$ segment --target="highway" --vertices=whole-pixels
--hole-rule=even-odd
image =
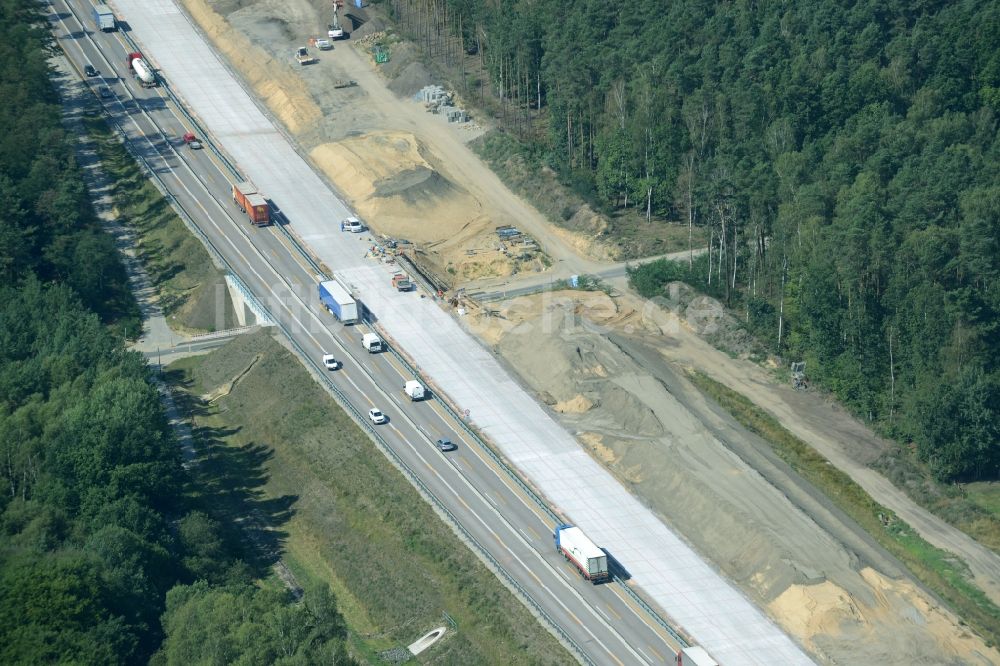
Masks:
[[[385,443],[464,530],[525,591],[529,607],[537,605],[551,627],[585,664],[654,664],[671,662],[679,644],[617,584],[594,586],[583,580],[555,551],[552,538],[553,519],[454,421],[436,399],[411,404],[401,387],[412,375],[392,353],[369,355],[359,344],[365,326],[342,327],[317,303],[315,271],[278,228],[252,228],[230,199],[230,183],[235,177],[211,149],[189,150],[180,138],[191,125],[162,88],[141,88],[128,74],[124,57],[130,50],[121,34],[92,31],[89,2],[52,2],[50,19],[58,42],[79,72],[88,63],[99,69],[99,76],[86,81],[95,88],[104,84],[112,90],[112,98],[93,98],[126,135],[132,150],[150,167],[177,207],[184,210],[247,287],[304,354],[303,361],[311,372],[327,377],[358,413],[377,406],[391,417],[389,423],[376,427]],[[318,362],[325,351],[345,362],[341,370],[327,373]],[[460,447],[454,453],[440,453],[432,443],[439,437],[448,437]],[[132,35],[140,44],[143,35]]]

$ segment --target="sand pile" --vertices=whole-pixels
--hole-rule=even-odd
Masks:
[[[455,183],[414,135],[406,132],[380,131],[349,137],[341,141],[321,144],[311,151],[312,160],[340,187],[352,206],[377,232],[417,244],[422,262],[432,265],[439,275],[459,279],[474,279],[485,276],[506,276],[516,271],[541,269],[540,257],[533,255],[525,259],[509,246],[506,253],[502,251],[492,223],[479,201]]]
[[[664,340],[672,318],[649,316],[638,303],[597,292],[564,291],[519,298],[506,303],[490,304],[494,314],[476,313],[462,319],[496,349],[591,454],[713,562],[791,634],[827,663],[897,664],[1000,663],[1000,654],[963,630],[955,617],[935,605],[907,579],[894,579],[869,567],[870,553],[858,556],[719,439],[715,412],[693,410],[690,400],[705,400],[679,376],[663,375],[661,369],[622,352],[624,329],[641,338]]]
[[[552,225],[552,232],[557,235],[580,255],[599,261],[611,262],[621,260],[622,253],[620,248],[607,242],[604,236],[608,228],[607,218],[603,215],[592,210],[587,204],[580,206],[565,224],[571,228],[556,225]]]
[[[544,402],[570,422],[585,421],[588,431],[596,435],[612,433],[618,436],[645,438],[660,436],[664,427],[650,408],[609,376],[623,372],[616,358],[618,350],[605,339],[594,335],[582,325],[579,313],[581,303],[557,291],[541,299],[517,299],[513,305],[500,311],[499,316],[483,317],[477,321],[486,338],[496,343],[505,358],[518,357],[518,371],[530,368],[529,384]],[[612,300],[601,292],[595,292],[588,305],[606,319],[614,318],[618,313]]]
[[[790,631],[804,638],[806,646],[817,654],[828,656],[843,642],[856,642],[867,646],[872,663],[897,664],[929,664],[935,662],[931,656],[943,648],[951,656],[950,663],[996,665],[998,656],[995,650],[986,648],[981,640],[956,625],[956,619],[949,612],[931,604],[909,581],[890,580],[867,566],[859,574],[878,592],[872,604],[860,603],[831,581],[813,585],[792,585],[768,607],[775,615],[789,618]],[[886,627],[908,627],[905,640],[884,631]],[[900,615],[900,608],[909,609]]]
[[[426,158],[420,142],[411,134],[403,132],[377,132],[317,146],[311,153],[311,157],[342,189],[358,212],[382,233],[416,242],[428,242],[453,239],[471,226],[482,226],[482,209],[478,202],[457,187]]]
[[[255,91],[265,102],[270,110],[293,133],[301,132],[321,119],[320,110],[302,80],[289,74],[290,64],[278,61],[253,43],[241,32],[234,30],[224,18],[209,6],[206,0],[183,0],[184,6],[216,46],[244,77]]]

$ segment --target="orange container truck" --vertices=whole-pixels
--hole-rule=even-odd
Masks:
[[[265,198],[260,194],[252,183],[244,181],[233,184],[232,194],[234,203],[248,216],[252,224],[256,226],[265,226],[271,222],[270,207]]]

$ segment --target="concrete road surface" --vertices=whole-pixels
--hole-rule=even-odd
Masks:
[[[554,522],[442,408],[436,400],[410,404],[401,391],[409,373],[391,354],[367,355],[358,342],[366,327],[342,327],[323,311],[316,300],[314,271],[276,228],[252,229],[229,200],[231,173],[211,150],[192,151],[183,147],[180,138],[191,124],[160,88],[142,88],[128,76],[124,56],[131,48],[119,33],[91,32],[87,26],[88,4],[54,2],[51,18],[60,45],[79,70],[88,62],[102,71],[98,85],[108,85],[114,93],[111,99],[94,99],[127,136],[131,149],[145,162],[176,205],[185,211],[303,352],[309,369],[328,378],[359,414],[376,405],[390,416],[389,424],[377,427],[380,435],[432,495],[466,531],[470,540],[486,551],[520,589],[527,603],[584,662],[601,664],[668,663],[679,644],[617,584],[596,586],[586,583],[556,554],[551,535]],[[344,361],[344,369],[328,374],[318,363],[323,352],[331,352]],[[449,437],[460,446],[456,452],[442,454],[431,442],[441,436]]]

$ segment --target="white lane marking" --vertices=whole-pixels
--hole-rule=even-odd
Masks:
[[[640,658],[638,653],[632,647],[611,625],[596,613],[594,608],[568,583],[562,583],[594,617],[600,623],[614,636],[618,638],[628,651],[632,653],[636,658]],[[486,502],[484,506],[494,513],[501,522],[537,559],[541,567],[566,575],[561,569],[555,569],[548,564],[531,545],[522,538],[504,516]],[[480,515],[470,508],[470,512],[486,531],[490,533],[501,546],[509,553],[511,557],[527,571],[531,571],[530,567],[509,547]],[[425,463],[440,481],[457,497],[462,498],[455,489],[435,468],[431,467],[417,448],[407,440],[406,444],[410,446],[416,456]],[[572,617],[577,618],[563,602],[559,595],[555,594],[548,586],[539,581],[539,585]],[[615,655],[585,624],[577,620],[584,631],[592,637],[594,641],[615,658]],[[463,476],[458,477],[482,502],[482,496]]]
[[[273,265],[266,258],[242,225],[235,220],[208,189],[201,178],[192,169],[169,142],[169,140],[164,141],[170,153],[179,160],[180,166],[190,174],[193,179],[201,185],[216,206],[245,239],[252,250],[262,261],[265,266],[282,282],[287,286],[294,299],[302,305],[310,318],[320,325],[321,330],[329,336],[337,347],[349,357],[356,360],[355,356],[350,353],[337,337],[333,335],[324,322],[320,321],[316,314],[291,287],[289,281],[277,271]],[[271,294],[276,296],[274,290],[267,286],[268,284],[260,273],[251,265],[250,261],[222,229],[214,217],[210,214],[201,201],[179,177],[175,172],[176,167],[170,164],[160,148],[156,146],[128,111],[120,98],[116,97],[115,101],[125,111],[129,121],[138,133],[153,150],[153,156],[159,159],[167,169],[169,174],[176,182],[191,198],[204,214],[206,219],[239,257],[243,260],[247,269],[255,275],[262,285],[266,287]],[[316,338],[298,319],[288,306],[276,297],[275,301],[280,304],[281,308],[292,321],[299,324],[302,333],[311,340],[316,347],[322,349],[323,347]],[[125,84],[124,88],[141,113],[158,133],[166,140],[166,135],[159,125],[142,106],[129,87]],[[473,453],[481,460],[497,479],[501,480],[504,486],[513,490],[507,483],[507,479],[496,473],[474,447],[466,447],[473,449]],[[362,363],[358,365],[368,377],[375,389],[387,397],[389,397],[374,379],[369,370]],[[87,38],[109,66],[111,66],[103,51],[88,35]],[[571,587],[571,591],[593,615],[594,609]],[[535,512],[535,507],[528,504],[515,492],[521,504],[530,510],[532,514],[541,519]],[[606,625],[609,630],[621,639],[627,649],[637,656],[629,644],[616,632]],[[535,548],[526,542],[524,543],[547,568],[548,565],[540,557]],[[360,394],[365,395],[353,380],[346,373],[344,376]],[[476,517],[499,542],[499,537],[487,526],[478,515],[472,512]],[[421,431],[404,412],[403,417],[415,430]],[[402,440],[416,450],[416,449],[393,425],[392,429],[397,432]],[[437,471],[430,467],[434,472],[454,493],[454,489],[440,476]],[[507,524],[509,528],[513,530],[505,518],[494,509],[490,507]],[[463,482],[479,494],[464,477],[460,476]],[[86,55],[78,44],[74,44],[85,59]],[[568,575],[563,570],[558,570],[561,575],[569,581]],[[554,599],[572,615],[559,598]],[[462,432],[458,431],[460,439],[468,444]],[[507,550],[520,562],[524,564],[509,548]],[[178,122],[182,122],[171,110],[171,114]],[[59,20],[66,29],[65,20],[60,17]],[[156,93],[160,98],[165,99],[157,88]],[[551,592],[543,583],[542,587]],[[491,496],[490,501],[495,504]],[[461,501],[461,496],[456,495]],[[390,363],[398,371],[394,364]],[[518,539],[524,540],[518,535]],[[593,634],[587,629],[587,633]],[[417,453],[418,457],[424,458]],[[425,464],[430,465],[424,460]],[[602,647],[606,647],[601,643]]]

